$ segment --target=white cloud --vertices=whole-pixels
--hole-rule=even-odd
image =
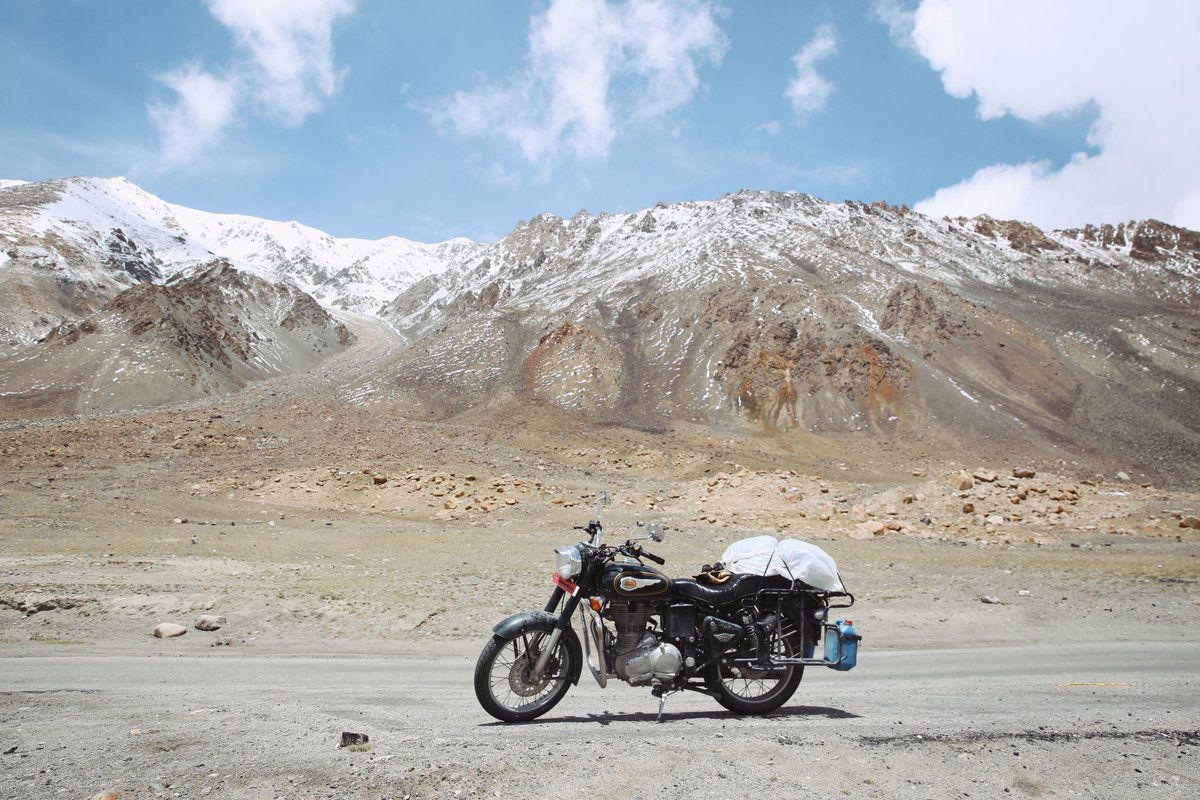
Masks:
[[[597,0],[551,0],[548,7],[531,17],[528,52],[524,68],[504,82],[457,92],[431,110],[434,118],[465,136],[498,135],[515,143],[526,160],[547,170],[563,149],[581,160],[606,157],[620,125],[633,120],[657,118],[688,102],[699,89],[698,62],[719,63],[728,44],[716,21],[718,10],[707,0],[631,0],[618,4]]]
[[[823,109],[829,97],[834,91],[834,85],[818,72],[816,68],[817,63],[837,53],[837,41],[835,29],[829,25],[822,25],[802,50],[792,58],[797,73],[788,85],[785,93],[798,119],[802,121]]]
[[[904,6],[897,0],[872,0],[869,12],[871,17],[885,25],[892,39],[898,44],[906,48],[912,48],[913,44],[911,36],[915,21],[915,16],[913,10]]]
[[[233,34],[241,56],[222,70],[220,77],[192,63],[158,76],[159,81],[178,95],[173,103],[153,102],[147,112],[160,133],[163,166],[174,169],[196,159],[220,139],[239,111],[263,114],[294,126],[321,109],[323,102],[338,91],[343,74],[333,64],[332,27],[337,18],[355,11],[355,0],[205,0],[211,14]]]
[[[159,76],[159,80],[179,95],[173,105],[154,103],[147,108],[150,118],[160,132],[163,162],[166,167],[173,168],[186,164],[215,143],[233,119],[237,102],[237,86],[232,80],[207,73],[198,64],[188,64],[172,72]]]
[[[1186,0],[1113,3],[1105,6],[1103,14],[1091,0],[924,0],[915,13],[912,40],[918,52],[942,75],[944,89],[955,97],[975,97],[979,118],[987,120],[1009,115],[1032,122],[1089,109],[1097,114],[1086,141],[1095,153],[1080,152],[1058,170],[1045,163],[1000,164],[985,167],[963,182],[942,189],[915,207],[933,215],[986,213],[1032,221],[1046,228],[1151,217],[1200,229],[1200,148],[1195,147],[1194,132],[1200,128],[1200,108],[1192,82],[1200,72],[1200,51],[1192,40],[1200,25],[1200,5]]]
[[[239,45],[251,58],[246,73],[257,99],[269,111],[290,125],[297,125],[308,115],[319,110],[323,102],[338,90],[341,77],[333,62],[332,27],[337,18],[355,11],[355,0],[206,0],[212,15],[232,32]]]

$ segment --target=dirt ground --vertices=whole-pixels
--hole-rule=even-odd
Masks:
[[[1193,667],[1200,635],[1200,531],[1181,524],[1200,510],[1196,488],[1157,486],[1075,465],[1022,463],[1015,453],[922,455],[882,448],[852,454],[839,441],[777,442],[751,433],[682,427],[666,432],[581,427],[565,416],[501,396],[484,412],[444,419],[415,392],[363,392],[365,369],[387,357],[394,342],[366,334],[359,347],[306,377],[262,383],[232,398],[142,413],[2,425],[0,432],[0,655],[9,688],[0,694],[0,797],[85,797],[111,790],[123,797],[396,797],[529,796],[557,778],[558,789],[647,797],[669,792],[709,798],[766,794],[806,797],[1194,796],[1200,792],[1200,691]],[[654,725],[656,706],[644,688],[580,686],[541,725],[495,726],[473,701],[469,667],[499,618],[544,603],[554,553],[591,517],[599,490],[612,494],[602,516],[610,538],[632,536],[638,520],[665,522],[668,540],[655,548],[673,575],[693,574],[738,538],[765,533],[814,541],[832,554],[857,601],[851,615],[864,637],[859,673],[809,675],[789,708],[764,720],[737,720],[701,696],[674,699],[676,727]],[[337,735],[355,721],[371,729],[374,745],[359,754],[337,748]],[[382,698],[369,679],[388,664],[407,677]],[[1074,651],[1091,672],[1020,654]],[[159,680],[145,665],[177,660],[187,684]],[[163,621],[187,626],[187,635],[160,640],[151,633]],[[218,632],[191,627],[202,613],[226,617]],[[859,688],[851,712],[837,690],[842,680]],[[1013,749],[1037,778],[1014,774]],[[1163,658],[1128,661],[1141,644]],[[1040,685],[1080,689],[1039,697]],[[905,709],[906,692],[929,704]],[[947,711],[936,711],[941,686]]]

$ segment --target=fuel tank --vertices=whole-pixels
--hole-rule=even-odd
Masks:
[[[601,579],[601,589],[604,594],[624,598],[645,598],[665,595],[670,590],[671,580],[667,575],[651,567],[635,563],[610,563],[604,569]]]

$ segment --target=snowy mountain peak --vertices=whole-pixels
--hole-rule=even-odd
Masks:
[[[471,258],[484,246],[461,238],[430,245],[391,236],[377,240],[339,238],[295,221],[281,222],[240,215],[210,213],[168,203],[124,178],[77,177],[36,183],[4,181],[0,187],[0,287],[46,297],[32,318],[26,304],[0,300],[0,325],[11,347],[35,341],[83,304],[85,312],[139,281],[162,281],[218,257],[227,259],[238,269],[272,282],[284,280],[313,295],[322,305],[370,314],[413,283]],[[70,297],[57,297],[54,286],[74,286]]]

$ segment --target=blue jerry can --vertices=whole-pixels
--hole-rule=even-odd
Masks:
[[[856,664],[858,643],[861,639],[850,620],[838,620],[832,625],[826,625],[825,640],[825,659],[829,664],[830,668],[841,671],[851,670]]]

